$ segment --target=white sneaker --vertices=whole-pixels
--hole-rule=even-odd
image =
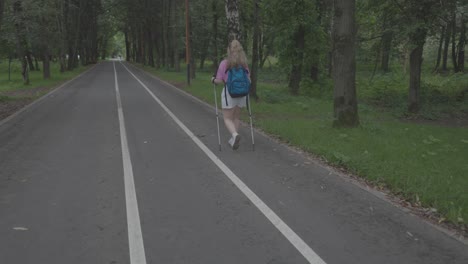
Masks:
[[[234,150],[238,149],[240,144],[239,143],[241,138],[239,134],[237,134],[232,138],[231,139],[233,140],[233,144],[231,145]]]
[[[228,141],[228,143],[231,147],[232,149],[234,144],[234,139],[232,136]]]

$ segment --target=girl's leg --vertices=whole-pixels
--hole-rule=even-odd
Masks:
[[[233,109],[223,109],[223,116],[225,125],[228,130],[231,134],[237,133],[236,125],[235,124],[234,120],[235,108],[231,108]]]
[[[236,132],[238,132],[240,127],[240,118],[241,108],[237,106],[235,106],[234,109],[233,119],[235,127]]]

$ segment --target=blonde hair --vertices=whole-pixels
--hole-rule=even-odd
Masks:
[[[238,66],[242,66],[247,69],[247,58],[242,46],[238,40],[232,40],[228,47],[228,54],[227,58],[228,64],[228,68],[232,68]]]

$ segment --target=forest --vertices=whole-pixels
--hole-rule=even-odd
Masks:
[[[209,85],[209,78],[226,55],[228,40],[235,38],[241,41],[248,55],[252,76],[252,98],[256,100],[257,126],[286,142],[319,156],[329,163],[370,180],[374,186],[387,188],[415,207],[422,206],[429,212],[437,212],[434,217],[437,222],[447,222],[465,228],[468,217],[468,168],[466,164],[468,137],[466,131],[468,124],[468,78],[465,53],[467,44],[468,0],[224,0],[0,0],[0,83],[7,91],[10,75],[20,76],[24,85],[34,85],[28,76],[39,72],[44,80],[109,58],[120,58],[162,76],[166,76],[181,87],[196,94],[197,87]],[[278,117],[286,122],[280,127]],[[310,138],[304,138],[300,133],[310,134]],[[198,91],[203,99],[205,92]]]

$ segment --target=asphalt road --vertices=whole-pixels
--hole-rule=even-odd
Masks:
[[[181,263],[219,264],[340,263],[419,263],[468,264],[468,246],[441,231],[294,151],[259,133],[255,133],[256,150],[252,152],[249,127],[243,127],[241,146],[236,152],[228,148],[226,130],[221,126],[222,151],[218,151],[215,112],[213,108],[127,64],[116,61],[101,63],[6,121],[0,122],[0,264],[34,264]],[[207,80],[207,89],[213,88]]]

